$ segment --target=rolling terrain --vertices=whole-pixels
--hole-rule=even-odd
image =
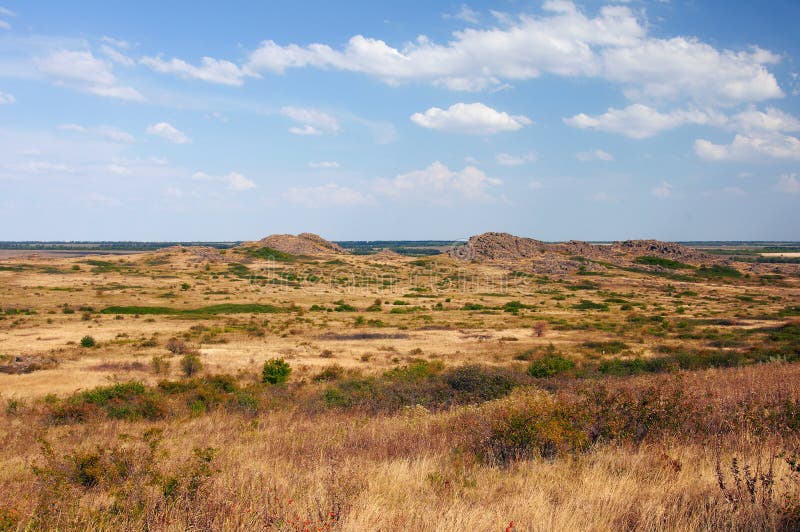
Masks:
[[[389,249],[364,255],[306,232],[223,246],[178,245],[124,255],[9,257],[0,262],[0,529],[96,528],[334,530],[533,530],[584,528],[589,521],[597,529],[795,529],[800,523],[800,263],[750,261],[752,257],[657,241],[547,243],[497,232],[478,235],[435,254],[408,256]]]

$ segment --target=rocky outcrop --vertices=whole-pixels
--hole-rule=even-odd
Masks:
[[[466,244],[452,248],[447,252],[450,256],[463,260],[513,260],[537,257],[547,250],[545,243],[534,239],[520,237],[506,233],[489,232],[471,237]]]
[[[245,243],[240,246],[249,248],[258,247],[265,247],[293,255],[304,256],[321,256],[335,254],[344,254],[349,253],[337,244],[326,240],[316,234],[310,233],[302,233],[298,235],[282,234],[271,235],[256,242]]]

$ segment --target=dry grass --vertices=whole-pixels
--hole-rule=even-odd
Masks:
[[[27,357],[45,357],[56,366],[24,374],[0,374],[0,529],[544,530],[791,529],[798,526],[800,481],[788,460],[800,453],[800,365],[786,362],[800,353],[793,311],[800,300],[797,278],[789,270],[779,282],[756,275],[734,280],[686,282],[619,270],[602,277],[510,276],[504,267],[457,264],[443,257],[424,261],[422,267],[403,257],[382,263],[363,257],[346,257],[343,264],[307,261],[279,265],[285,284],[260,283],[269,264],[248,263],[253,279],[231,271],[226,263],[195,263],[179,252],[176,256],[99,257],[111,265],[93,266],[78,258],[4,260],[2,264],[25,267],[0,270],[0,365],[11,367]],[[143,395],[110,401],[119,409],[148,398],[153,421],[105,409],[74,393],[129,380],[142,382]],[[217,305],[254,303],[284,308],[289,312],[204,315],[102,314],[110,306],[166,307],[187,310]],[[198,351],[204,370],[197,389],[172,393],[157,387],[159,380],[186,387],[175,345]],[[509,396],[503,385],[484,396],[471,380],[454,382],[451,373],[465,364],[482,364],[479,384],[499,375],[516,385]],[[281,357],[293,367],[288,385],[272,386],[258,383],[264,361]],[[539,379],[526,374],[527,365],[551,353],[571,362]],[[217,390],[202,379],[229,374],[229,391]],[[85,414],[83,421],[53,414],[66,404]],[[661,366],[624,365],[629,361],[672,357]],[[609,306],[609,311],[577,309],[583,299]],[[452,284],[464,272],[480,281],[459,288]],[[89,334],[99,346],[82,349],[77,342]],[[696,369],[730,362],[741,364],[731,368]],[[153,358],[171,363],[155,372]],[[693,370],[679,371],[669,364],[679,361]]]

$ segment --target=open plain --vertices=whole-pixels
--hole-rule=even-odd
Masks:
[[[0,264],[0,392],[3,398],[0,438],[0,524],[4,528],[95,528],[335,530],[525,530],[582,528],[590,521],[594,530],[715,527],[789,529],[798,525],[798,428],[800,424],[800,282],[797,265],[744,263],[718,259],[675,244],[640,242],[598,246],[582,243],[550,244],[490,232],[438,256],[410,257],[391,252],[357,256],[306,237],[280,236],[269,244],[308,253],[291,254],[255,241],[228,249],[178,247],[128,256],[9,258]]]

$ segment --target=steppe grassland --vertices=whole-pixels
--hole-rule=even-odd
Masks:
[[[347,256],[324,260],[195,263],[191,252],[123,257],[4,261],[0,277],[0,354],[6,362],[32,360],[42,368],[25,374],[0,374],[5,413],[0,418],[0,522],[11,527],[149,527],[406,529],[479,530],[574,528],[630,528],[787,527],[797,506],[798,485],[787,460],[797,451],[798,368],[786,358],[797,349],[798,280],[790,276],[680,281],[664,276],[615,270],[599,275],[539,276],[502,267],[457,262],[445,257],[418,259]],[[93,404],[74,419],[63,412],[88,390],[133,381],[160,392],[158,416],[123,415]],[[479,390],[452,404],[427,388],[459,382],[450,372],[478,363],[484,379],[504,378],[515,384],[505,392]],[[235,388],[203,402],[159,389],[158,382],[193,382],[226,374]],[[184,378],[179,355],[166,349],[171,337],[198,351],[203,368],[200,377]],[[282,358],[293,368],[288,384],[271,386],[258,382],[265,361]],[[602,434],[572,406],[596,407],[614,405]],[[501,432],[530,410],[548,422],[522,434]],[[739,473],[761,467],[756,487],[737,487],[731,467],[735,456]],[[138,501],[125,507],[126,482],[148,485]],[[143,468],[120,477],[111,466],[125,456]],[[642,417],[637,427],[622,427],[612,415]],[[607,389],[613,400],[587,399],[587,389]],[[156,374],[153,357],[170,362]],[[80,346],[85,335],[95,339],[95,347]],[[764,481],[772,463],[774,484]],[[243,389],[254,402],[241,405]]]

